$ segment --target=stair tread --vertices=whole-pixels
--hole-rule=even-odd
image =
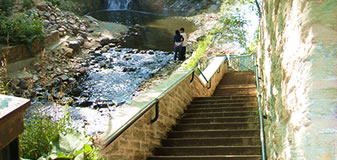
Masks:
[[[200,111],[205,110],[213,110],[220,109],[218,110],[225,109],[229,110],[232,109],[243,109],[241,110],[248,109],[257,109],[257,107],[256,107],[250,106],[252,107],[215,107],[209,108],[211,107],[201,108],[187,108],[189,109],[185,111],[195,111],[202,110]]]
[[[195,158],[193,157],[197,158],[201,158],[216,157],[225,157],[223,158],[230,157],[261,157],[261,155],[259,154],[256,154],[252,155],[213,155],[197,156],[192,156],[194,155],[188,156],[149,156],[150,158],[155,157],[166,157],[164,158],[169,157],[167,158],[172,157],[182,157]]]
[[[207,117],[195,118],[191,117],[193,118],[185,117],[187,118],[183,117],[182,119],[186,120],[187,119],[191,120],[196,119],[228,119],[243,118],[258,118],[255,116],[234,116],[232,117]]]
[[[260,124],[257,122],[228,122],[226,123],[204,123],[190,124],[176,124],[179,125],[219,125],[234,124]]]
[[[237,98],[237,97],[241,98],[242,97],[247,98],[256,97],[256,95],[252,96],[254,95],[251,95],[247,96],[217,96],[203,97],[196,97],[193,99],[202,99],[206,98],[204,99],[217,98]]]
[[[208,138],[204,137],[199,138],[195,137],[197,138],[168,138],[163,140],[206,140],[221,139],[257,139],[261,140],[260,139],[259,137],[206,137]]]
[[[226,131],[259,131],[259,129],[218,129],[216,130],[212,129],[210,130],[196,130],[190,131],[192,130],[184,131],[174,131],[174,130],[170,132],[211,132]]]
[[[210,148],[251,148],[262,147],[259,145],[248,145],[244,146],[166,146],[156,147],[159,148],[169,148],[167,149],[176,148],[183,148],[181,149],[190,148],[207,148],[205,149]]]
[[[213,106],[218,105],[235,104],[242,104],[246,105],[255,104],[256,106],[257,102],[252,102],[246,103],[248,102],[243,102],[241,103],[219,103],[205,104],[191,104],[187,106],[197,106],[208,105],[208,106],[212,105],[210,106],[215,105]]]
[[[259,111],[223,111],[221,112],[214,112],[200,113],[186,113],[183,115],[190,114],[205,114],[220,113],[254,113]]]
[[[209,102],[224,101],[249,101],[247,100],[251,101],[255,101],[255,98],[254,100],[252,99],[196,99],[198,100],[194,100],[194,102]]]

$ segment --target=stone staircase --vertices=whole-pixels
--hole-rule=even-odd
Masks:
[[[253,72],[230,72],[225,74],[222,80],[217,87],[212,97],[199,97],[194,99],[185,112],[182,118],[178,121],[176,126],[168,134],[167,138],[162,141],[162,146],[154,150],[154,156],[148,157],[148,160],[237,160],[257,160],[261,159],[261,148],[256,91],[255,79]]]

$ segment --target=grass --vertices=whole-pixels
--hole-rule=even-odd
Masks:
[[[212,42],[214,36],[212,35],[207,35],[204,39],[200,41],[196,44],[197,46],[197,48],[193,53],[191,60],[187,64],[182,67],[185,69],[192,69],[197,66],[199,62],[201,57],[205,54],[208,47]]]
[[[86,136],[76,131],[70,127],[70,120],[71,118],[67,110],[63,117],[58,121],[53,120],[50,116],[45,113],[41,113],[36,107],[36,110],[30,113],[29,118],[25,119],[25,128],[23,134],[20,135],[20,150],[21,156],[25,159],[39,159],[43,158],[50,159],[67,159],[71,160],[76,159],[97,160],[101,159],[98,148],[94,147],[91,141],[91,137]]]
[[[69,121],[69,117],[64,116],[60,122],[53,121],[49,116],[38,112],[37,108],[36,111],[32,112],[28,119],[25,119],[25,128],[24,132],[20,136],[20,148],[21,156],[25,158],[34,159],[38,159],[39,157],[48,155],[48,154],[52,147],[51,142],[56,140],[59,138],[60,132],[66,129]]]

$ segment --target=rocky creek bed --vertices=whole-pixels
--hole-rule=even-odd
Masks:
[[[119,126],[119,121],[125,121],[129,115],[134,115],[140,108],[133,108],[124,103],[130,100],[134,95],[138,94],[150,84],[149,80],[155,76],[161,79],[167,76],[167,72],[174,69],[178,64],[173,62],[173,56],[170,52],[147,49],[146,50],[127,48],[122,47],[126,37],[140,35],[134,34],[144,30],[143,26],[138,24],[127,27],[128,31],[124,30],[123,31],[117,30],[117,33],[103,31],[97,26],[108,24],[109,27],[121,27],[107,22],[101,23],[91,17],[78,17],[69,12],[64,12],[49,4],[43,4],[30,11],[42,19],[47,33],[58,32],[60,37],[64,38],[56,48],[50,48],[30,59],[11,64],[8,66],[17,66],[22,65],[24,69],[9,73],[10,85],[12,95],[29,98],[31,99],[32,105],[24,115],[29,120],[35,110],[57,121],[61,119],[69,112],[71,127],[79,131],[88,135],[94,135],[102,133],[109,127]]]
[[[133,96],[140,94],[142,90],[153,84],[152,80],[157,79],[160,81],[166,77],[169,72],[177,68],[179,64],[173,62],[173,55],[167,50],[171,50],[171,37],[175,29],[178,29],[182,25],[174,26],[173,23],[167,31],[161,25],[149,23],[148,19],[146,23],[136,24],[128,24],[129,27],[124,26],[128,31],[119,29],[114,33],[103,31],[97,27],[103,24],[107,24],[108,22],[101,23],[97,20],[91,17],[83,18],[75,16],[70,13],[65,13],[50,4],[46,4],[39,7],[37,13],[44,20],[47,32],[59,32],[60,36],[67,39],[56,48],[48,50],[42,54],[37,56],[21,74],[19,78],[15,78],[11,80],[12,95],[29,98],[32,100],[32,106],[25,115],[29,119],[32,112],[37,110],[55,120],[59,120],[68,112],[71,118],[70,122],[73,128],[89,135],[93,135],[102,133],[109,127],[120,126],[120,122],[125,120],[139,111],[139,108],[133,108],[124,103],[132,99]],[[141,49],[123,48],[123,44],[131,39],[127,37],[141,37],[146,35],[150,28],[155,29],[156,27],[161,29],[160,33],[165,33],[165,37],[170,39],[156,45],[166,44],[166,51],[162,51],[147,49]],[[108,24],[109,28],[123,28],[123,25]],[[172,20],[156,16],[158,23],[158,18],[165,23]],[[180,19],[178,24],[184,21]],[[185,24],[191,24],[191,21]],[[160,38],[160,34],[156,38]]]

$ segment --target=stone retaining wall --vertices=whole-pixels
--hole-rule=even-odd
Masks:
[[[226,64],[222,64],[221,69],[219,73],[216,72],[212,79],[212,86],[209,90],[207,86],[204,86],[198,76],[194,76],[194,80],[191,84],[190,82],[192,75],[188,76],[178,84],[163,97],[159,101],[159,119],[151,125],[150,121],[155,115],[155,105],[146,113],[140,118],[120,136],[107,147],[103,152],[107,159],[112,160],[145,160],[147,156],[152,155],[152,150],[156,147],[160,146],[160,142],[166,135],[169,130],[176,124],[176,120],[181,117],[188,104],[192,101],[193,97],[211,96],[220,80],[221,80],[224,73],[227,72]]]
[[[261,20],[261,33],[258,56],[259,65],[261,68],[261,82],[262,102],[265,118],[265,135],[268,159],[288,159],[333,160],[337,159],[337,121],[336,116],[337,92],[336,79],[337,71],[336,67],[337,65],[337,23],[336,19],[337,11],[337,1],[333,0],[316,1],[312,0],[306,1],[280,0],[266,0],[263,6],[263,14]]]
[[[15,61],[17,61],[26,59],[32,57],[37,53],[40,53],[42,49],[56,42],[60,39],[58,30],[46,36],[45,40],[42,42],[37,40],[33,41],[31,45],[31,49],[28,48],[27,45],[22,44],[13,46],[11,46],[0,48],[0,61],[4,60],[3,59],[3,57],[4,53],[7,61],[7,63],[17,62]]]

